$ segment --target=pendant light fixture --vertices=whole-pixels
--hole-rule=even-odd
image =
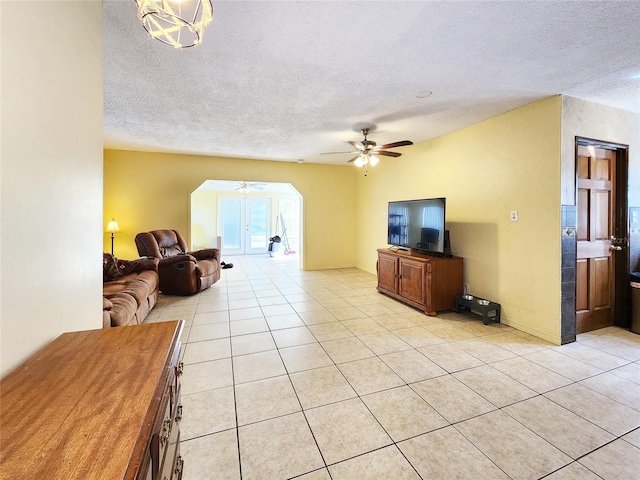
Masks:
[[[135,0],[138,7],[138,17],[145,29],[151,37],[175,48],[183,48],[199,45],[202,41],[205,28],[211,23],[213,16],[213,6],[210,0]]]

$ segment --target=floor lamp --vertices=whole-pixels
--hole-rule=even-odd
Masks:
[[[120,231],[118,223],[112,217],[112,219],[108,224],[105,231],[107,233],[111,233],[111,253],[113,256],[114,252],[114,234],[116,233],[120,233]]]

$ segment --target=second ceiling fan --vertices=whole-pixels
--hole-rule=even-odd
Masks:
[[[263,190],[263,187],[267,184],[265,183],[255,183],[243,182],[239,182],[239,186],[234,190],[243,193],[248,193],[255,190]]]
[[[398,157],[402,155],[399,152],[387,151],[388,149],[412,145],[414,143],[408,140],[399,141],[377,146],[376,142],[366,139],[370,132],[369,128],[360,129],[365,139],[359,142],[351,141],[347,142],[352,145],[356,150],[347,152],[328,152],[322,154],[352,153],[350,154],[357,154],[347,162],[352,162],[359,167],[370,164],[372,166],[376,165],[379,160],[378,156]]]

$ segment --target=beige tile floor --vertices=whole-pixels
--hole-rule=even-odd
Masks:
[[[181,426],[184,480],[233,479],[481,479],[640,479],[640,336],[615,327],[581,335],[576,343],[558,347],[502,324],[483,325],[477,316],[446,311],[433,318],[375,292],[376,276],[354,269],[300,272],[295,258],[249,257],[226,258],[235,268],[223,270],[221,280],[205,292],[189,297],[162,297],[147,319],[151,322],[179,318],[186,319],[183,341],[185,372],[182,385],[183,420]]]

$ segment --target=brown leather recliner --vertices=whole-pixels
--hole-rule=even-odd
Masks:
[[[162,293],[173,295],[190,295],[203,290],[216,282],[220,279],[220,250],[213,248],[204,249],[192,252],[187,252],[186,242],[179,232],[175,230],[157,230],[136,234],[135,241],[140,256],[158,258],[159,289]]]

